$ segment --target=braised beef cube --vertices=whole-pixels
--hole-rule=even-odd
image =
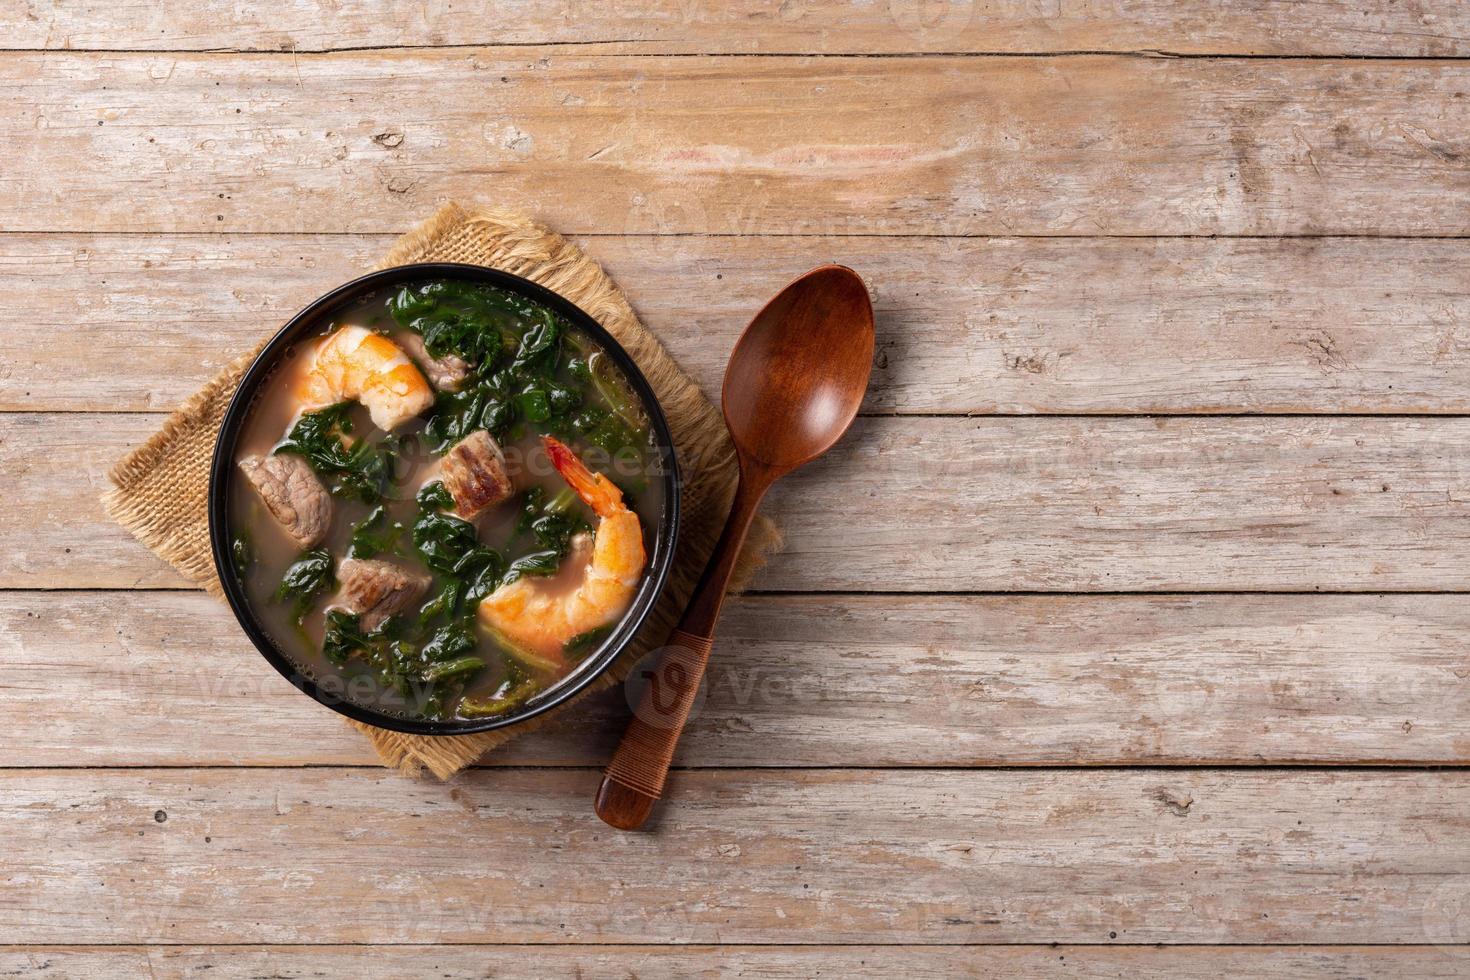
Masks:
[[[508,474],[504,456],[499,446],[487,431],[474,432],[448,451],[441,464],[440,476],[444,485],[455,501],[455,513],[462,518],[471,519],[490,507],[507,500],[514,494],[514,486]]]
[[[299,455],[282,453],[263,456],[249,456],[238,461],[240,469],[262,499],[269,511],[291,538],[304,548],[313,547],[323,539],[330,525],[333,507],[331,497],[307,461]]]
[[[341,599],[350,611],[359,615],[362,628],[369,632],[376,630],[388,617],[403,613],[416,605],[426,592],[430,583],[429,576],[411,572],[391,562],[377,560],[348,558],[339,563],[338,578],[341,588]]]

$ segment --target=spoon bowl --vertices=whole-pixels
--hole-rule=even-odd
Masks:
[[[790,283],[756,315],[732,351],[722,390],[723,411],[739,460],[740,480],[726,525],[681,621],[671,635],[656,668],[646,671],[644,695],[598,789],[594,809],[606,823],[630,831],[642,826],[662,794],[677,742],[694,703],[713,643],[714,628],[743,543],[764,493],[775,480],[828,451],[840,438],[854,419],[867,389],[875,343],[875,328],[869,295],[857,274],[844,266],[826,265],[812,270]]]
[[[853,270],[834,264],[813,269],[789,284],[756,315],[735,346],[726,371],[722,392],[723,413],[740,457],[770,468],[777,477],[825,453],[849,427],[865,395],[873,359],[875,336],[870,300],[863,282]]]

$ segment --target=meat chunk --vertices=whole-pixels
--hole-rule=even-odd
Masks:
[[[419,334],[408,331],[398,336],[400,345],[413,361],[419,365],[435,388],[443,391],[458,392],[469,375],[470,364],[452,353],[439,358],[431,356]]]
[[[507,499],[514,494],[514,486],[507,472],[505,458],[499,446],[487,431],[481,430],[470,435],[450,449],[441,463],[440,478],[455,501],[455,513],[465,519],[472,519],[486,509]]]
[[[412,573],[393,563],[377,560],[347,558],[340,562],[338,569],[342,603],[351,611],[359,615],[362,628],[369,632],[375,630],[389,617],[403,612],[414,606],[424,595],[430,583],[429,576]]]
[[[304,548],[311,548],[321,541],[330,526],[333,508],[331,497],[307,461],[299,455],[283,453],[263,456],[249,456],[241,459],[237,465],[257,492],[270,512],[291,538]]]

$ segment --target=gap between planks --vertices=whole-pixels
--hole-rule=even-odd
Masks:
[[[567,232],[566,237],[578,240],[699,239],[782,240],[838,239],[846,241],[870,240],[900,244],[905,239],[973,241],[978,240],[1140,241],[1201,240],[1247,241],[1329,241],[1334,240],[1409,241],[1470,241],[1470,235],[1443,233],[1414,234],[1389,232],[1257,233],[1045,233],[933,232],[902,231],[887,236],[868,232],[742,232],[649,230],[624,232]],[[12,227],[0,229],[0,241],[7,237],[71,237],[164,238],[216,240],[254,238],[328,237],[345,238],[379,237],[393,239],[406,233],[403,228],[355,230],[183,230],[80,228],[34,228]]]
[[[92,11],[58,9],[16,20],[6,40],[15,47],[46,51],[86,49],[286,54],[456,49],[493,46],[709,56],[812,56],[937,54],[1058,56],[1072,51],[1138,56],[1456,57],[1470,52],[1470,19],[1453,0],[1421,0],[1411,5],[1382,0],[1341,0],[1295,6],[1256,0],[1227,5],[1146,0],[1128,3],[1126,11],[1103,4],[1040,4],[1026,0],[924,4],[906,0],[858,4],[813,0],[777,7],[764,0],[711,4],[646,0],[568,8],[565,3],[529,2],[515,5],[517,16],[506,19],[504,5],[482,0],[403,11],[349,0],[333,4],[330,18],[308,7],[278,9],[265,23],[248,9],[208,11],[179,0],[111,4],[104,19]]]
[[[499,943],[325,943],[310,945],[219,943],[204,946],[173,943],[106,943],[71,946],[14,944],[0,947],[0,970],[13,977],[92,976],[134,974],[165,980],[197,976],[207,970],[220,978],[334,976],[358,967],[357,957],[371,953],[376,970],[388,975],[414,975],[431,970],[442,978],[482,978],[492,975],[520,975],[532,961],[542,975],[672,978],[743,976],[777,980],[825,975],[859,978],[926,980],[959,976],[993,977],[1002,973],[1031,976],[1127,977],[1143,980],[1211,980],[1224,975],[1282,978],[1410,975],[1458,980],[1465,953],[1459,944],[1268,945],[1256,943],[1148,945],[1117,941],[1067,944],[967,943],[900,944],[871,939],[859,945],[801,944],[799,937],[778,942],[649,945],[565,942],[553,944]]]
[[[9,55],[90,56],[100,55],[222,57],[252,56],[321,58],[353,54],[469,51],[495,54],[503,51],[516,55],[535,49],[570,50],[580,58],[693,60],[785,58],[837,60],[908,60],[929,58],[1038,60],[1088,57],[1159,60],[1214,61],[1394,62],[1440,64],[1470,63],[1470,55],[1355,54],[1208,52],[1189,52],[1158,49],[1074,49],[1051,51],[991,51],[935,50],[890,52],[732,51],[685,52],[618,50],[616,45],[641,43],[635,39],[586,41],[486,42],[482,43],[367,45],[314,49],[300,48],[192,48],[0,48],[0,60]]]

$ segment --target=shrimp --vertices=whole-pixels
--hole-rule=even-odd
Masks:
[[[347,400],[358,400],[368,408],[373,423],[385,431],[390,431],[427,409],[434,401],[434,392],[420,371],[399,346],[389,339],[359,326],[344,326],[328,337],[317,350],[313,364],[299,389],[303,405],[309,411]]]
[[[627,507],[618,488],[604,475],[592,473],[569,448],[548,435],[542,441],[554,466],[581,499],[591,507],[598,521],[591,543],[585,534],[575,536],[567,562],[581,563],[575,588],[560,587],[547,579],[523,577],[500,588],[479,603],[479,616],[483,627],[512,646],[531,653],[558,671],[566,666],[564,646],[571,638],[617,621],[630,604],[646,562],[641,524],[638,515]]]

